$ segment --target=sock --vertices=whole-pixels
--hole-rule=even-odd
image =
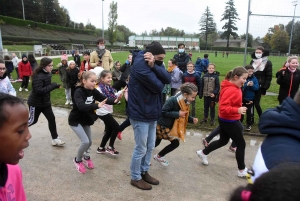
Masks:
[[[88,156],[84,156],[85,161],[86,160],[89,160],[91,158]]]

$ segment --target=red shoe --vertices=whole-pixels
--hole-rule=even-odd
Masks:
[[[118,132],[117,138],[120,140],[122,140],[122,132]]]

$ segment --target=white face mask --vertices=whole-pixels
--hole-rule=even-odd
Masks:
[[[105,47],[103,44],[103,46],[99,46],[99,50],[100,48],[101,50],[106,48]]]
[[[260,59],[262,56],[262,54],[255,54],[256,58]]]

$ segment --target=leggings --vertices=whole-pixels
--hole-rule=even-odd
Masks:
[[[28,128],[36,123],[37,123],[40,114],[41,114],[42,112],[48,121],[48,125],[52,138],[53,139],[57,139],[58,136],[56,126],[55,117],[51,106],[45,107],[38,107],[30,106],[29,104],[29,112],[30,114],[28,122]]]
[[[22,89],[23,87],[28,88],[29,78],[29,76],[23,76],[21,87]]]
[[[126,128],[131,125],[129,118],[125,118],[127,119],[123,122],[122,123],[119,127],[120,132],[121,132]]]
[[[108,140],[110,139],[109,145],[110,147],[114,147],[114,143],[116,138],[119,131],[119,125],[117,121],[115,120],[111,114],[107,114],[103,116],[97,116],[104,122],[105,126],[105,133],[100,144],[100,147],[104,148]]]
[[[162,157],[163,157],[167,154],[174,150],[175,149],[179,146],[179,140],[175,139],[171,140],[173,141],[169,141],[172,142],[168,145],[157,154]],[[162,139],[156,139],[155,146],[156,148],[159,145]]]
[[[88,152],[88,150],[92,143],[91,133],[91,129],[89,125],[85,125],[83,126],[80,124],[76,125],[78,126],[70,126],[71,128],[80,139],[81,141],[81,143],[77,153],[76,160],[78,162],[82,161],[82,158],[84,154],[84,152]]]
[[[254,105],[257,111],[258,116],[260,117],[262,113],[262,110],[260,105],[261,93],[261,89],[259,89],[259,90],[255,92],[254,103]],[[254,117],[254,114],[253,115]]]
[[[242,134],[243,127],[240,121],[239,120],[232,122],[226,122],[219,119],[220,131],[220,139],[209,144],[202,152],[206,155],[215,150],[227,144],[230,137],[235,143],[237,148],[236,153],[236,158],[238,166],[238,169],[241,170],[245,169],[245,164],[244,160],[245,154],[245,150],[246,144]]]

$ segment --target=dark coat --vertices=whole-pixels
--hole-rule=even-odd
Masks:
[[[5,64],[6,70],[8,73],[12,73],[12,72],[14,69],[13,62],[11,61],[5,61]]]
[[[187,64],[190,60],[191,59],[189,55],[188,54],[184,52],[185,53],[179,53],[174,55],[173,60],[174,58],[177,62],[177,65],[179,69],[183,72],[186,72],[187,70]]]
[[[220,88],[219,75],[220,73],[216,71],[215,71],[211,74],[207,72],[201,79],[201,82],[199,96],[201,98],[204,96],[209,96],[213,93],[215,96],[215,97],[219,94]]]
[[[124,82],[126,82],[127,79],[130,73],[131,65],[129,64],[124,63],[120,68],[121,73],[122,72],[120,80]]]
[[[74,69],[67,69],[67,79],[70,87],[75,87],[78,82],[78,77],[79,69],[76,67],[72,68]]]

